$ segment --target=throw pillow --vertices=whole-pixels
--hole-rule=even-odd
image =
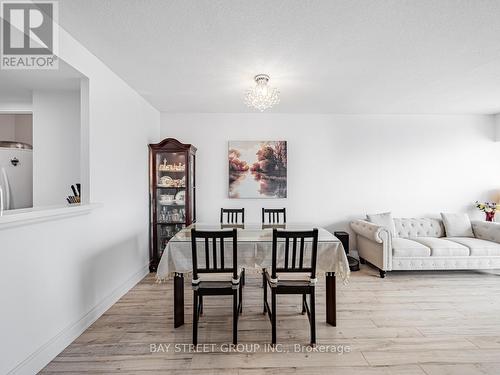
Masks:
[[[441,215],[445,229],[447,237],[474,237],[472,226],[469,216],[467,214],[459,213],[441,213]]]
[[[393,237],[396,237],[396,233],[394,221],[391,212],[385,212],[387,213],[373,214],[368,214],[367,216],[367,220],[372,223],[381,226],[386,227],[389,231]]]

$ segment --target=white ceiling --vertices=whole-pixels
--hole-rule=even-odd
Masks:
[[[164,112],[252,112],[243,104],[242,95],[253,82],[253,76],[258,73],[271,74],[271,83],[281,90],[283,101],[270,112],[324,113],[500,113],[500,0],[193,0],[64,0],[60,3],[60,23],[65,28],[156,107]]]

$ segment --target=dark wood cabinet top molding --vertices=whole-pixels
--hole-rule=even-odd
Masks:
[[[197,148],[191,144],[184,144],[176,139],[172,138],[167,138],[156,144],[149,144],[149,148],[153,150],[158,150],[178,152],[183,151],[190,151],[196,154]]]

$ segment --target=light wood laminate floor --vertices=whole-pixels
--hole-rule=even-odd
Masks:
[[[44,369],[41,373],[98,373],[153,374],[158,373],[187,374],[239,374],[243,375],[268,374],[403,374],[437,375],[442,374],[500,374],[500,272],[389,272],[387,279],[380,279],[377,271],[365,265],[360,272],[354,272],[347,287],[337,282],[338,327],[332,327],[325,324],[324,283],[319,284],[317,292],[317,322],[318,347],[329,351],[350,348],[349,353],[296,353],[294,343],[306,351],[309,338],[308,319],[300,314],[300,296],[278,296],[278,342],[285,344],[283,353],[267,353],[262,348],[252,353],[251,343],[263,346],[271,340],[270,322],[262,313],[262,292],[259,275],[248,275],[244,295],[244,311],[239,324],[239,343],[248,344],[249,353],[223,353],[228,347],[217,347],[214,352],[174,352],[174,344],[191,343],[191,316],[192,296],[189,284],[186,284],[186,325],[177,329],[173,328],[172,304],[173,296],[172,283],[156,284],[151,274],[129,292]],[[224,297],[206,298],[205,311],[199,326],[199,343],[227,344],[231,339],[231,299]],[[151,351],[152,344],[159,348],[161,343],[164,351]]]

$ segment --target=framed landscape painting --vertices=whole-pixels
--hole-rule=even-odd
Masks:
[[[230,141],[228,153],[229,177],[229,198],[287,198],[287,141]]]

